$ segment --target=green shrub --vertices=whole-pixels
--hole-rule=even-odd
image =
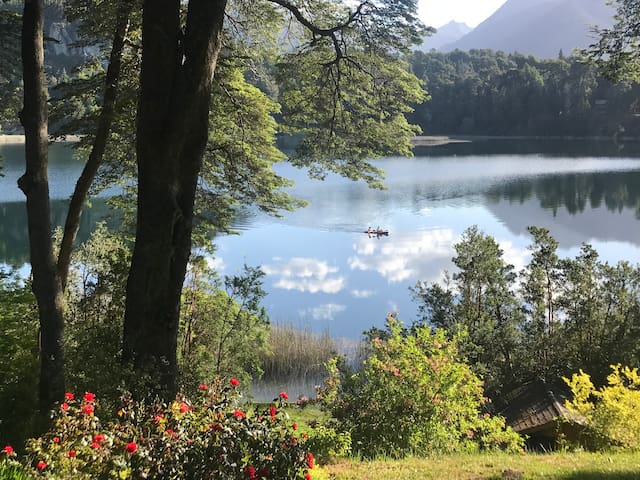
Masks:
[[[13,461],[5,458],[5,459],[0,461],[0,480],[32,480],[33,478],[21,465],[14,460]],[[0,456],[4,455],[4,453],[0,453]]]
[[[611,365],[612,372],[607,378],[608,385],[596,389],[591,381],[590,376],[581,370],[570,379],[564,378],[565,382],[570,386],[574,398],[565,405],[570,411],[586,420],[587,426],[583,436],[584,446],[597,449],[617,448],[636,451],[640,449],[640,376],[637,368],[624,367],[620,365]]]
[[[399,321],[390,315],[387,322],[387,332],[370,340],[370,355],[358,372],[350,372],[343,362],[333,361],[328,364],[330,376],[320,394],[321,400],[337,420],[337,425],[351,433],[354,451],[366,457],[381,455],[398,457],[410,454],[423,455],[436,452],[468,451],[482,447],[495,448],[502,446],[510,450],[520,450],[523,445],[522,439],[510,430],[502,431],[505,438],[497,439],[497,421],[489,422],[478,414],[484,402],[482,382],[458,356],[457,337],[449,341],[444,330],[433,331],[428,327],[420,326],[407,333]]]
[[[323,425],[318,425],[309,431],[306,445],[317,457],[319,462],[323,464],[329,463],[339,458],[346,457],[351,451],[351,436],[349,432],[338,432],[334,427]]]
[[[178,398],[169,405],[137,403],[127,396],[123,397],[117,421],[103,426],[94,412],[100,407],[92,394],[88,393],[78,400],[71,393],[54,413],[54,425],[47,434],[30,442],[29,448],[33,471],[43,478],[104,479],[123,480],[141,478],[164,479],[236,479],[245,478],[252,480],[267,478],[310,479],[314,461],[303,440],[295,436],[287,415],[283,410],[286,394],[282,393],[279,401],[271,405],[263,412],[247,412],[238,404],[237,381],[233,378],[230,384],[217,380],[212,386],[202,385],[197,399],[192,403],[185,398]]]

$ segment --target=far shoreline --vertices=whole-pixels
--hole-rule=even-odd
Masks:
[[[0,134],[0,145],[19,145],[25,143],[25,136],[22,134]],[[74,143],[80,141],[80,135],[68,135],[63,138],[54,138],[50,137],[50,142],[61,143]]]
[[[415,136],[410,138],[412,147],[427,147],[444,145],[462,143],[471,143],[475,141],[500,140],[538,140],[561,141],[600,141],[623,142],[629,142],[640,141],[640,137],[626,136],[620,136],[616,137],[608,136],[545,136],[533,135],[529,136],[525,135],[514,136],[504,135],[469,135],[465,134],[457,135],[452,135]]]

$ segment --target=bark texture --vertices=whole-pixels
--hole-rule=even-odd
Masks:
[[[26,172],[18,181],[18,186],[26,196],[30,250],[30,259],[33,279],[32,288],[38,304],[40,328],[40,366],[39,403],[41,420],[48,418],[48,412],[55,402],[63,398],[64,393],[63,320],[63,302],[61,286],[53,253],[48,176],[48,141],[47,126],[48,122],[47,97],[44,69],[43,31],[44,25],[44,0],[25,0],[24,5],[22,39],[22,53],[24,88],[24,105],[20,116],[25,132],[25,150]]]
[[[133,366],[138,382],[142,381],[144,389],[167,398],[175,395],[177,378],[177,341],[181,294],[191,247],[195,193],[208,133],[208,118],[212,80],[221,46],[226,0],[189,0],[185,26],[180,23],[180,0],[145,0],[143,9],[143,55],[137,131],[138,201],[136,240],[128,282],[123,340],[123,360]]]
[[[88,196],[91,185],[102,162],[114,116],[114,110],[117,97],[117,87],[120,77],[123,47],[129,26],[129,21],[133,5],[133,0],[122,0],[118,9],[117,22],[113,36],[112,48],[106,75],[102,109],[100,114],[93,144],[89,157],[77,182],[70,202],[66,218],[63,236],[58,257],[57,266],[63,291],[66,286],[73,247],[79,228],[84,206]]]

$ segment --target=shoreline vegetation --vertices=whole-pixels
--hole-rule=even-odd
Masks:
[[[580,140],[625,142],[634,141],[640,141],[640,137],[628,136],[613,137],[609,136],[534,136],[484,135],[435,135],[431,136],[417,136],[411,137],[410,142],[413,147],[424,147],[437,146],[460,143],[471,143],[475,141],[498,140],[549,140],[553,141],[562,140]]]
[[[25,144],[25,136],[21,134],[0,134],[0,145],[10,145]],[[50,137],[50,142],[61,143],[74,143],[80,140],[80,135],[68,135],[63,138],[55,137],[56,138]]]
[[[471,143],[475,141],[498,140],[582,140],[623,142],[636,141],[640,141],[640,137],[628,136],[613,137],[609,136],[531,136],[523,135],[519,136],[499,135],[429,135],[425,136],[415,136],[410,138],[411,145],[414,147],[424,147],[437,146],[462,143]],[[24,144],[25,140],[25,136],[21,134],[0,134],[0,145],[7,145]],[[50,137],[50,142],[71,143],[79,142],[80,135],[67,135],[63,138],[57,137]]]

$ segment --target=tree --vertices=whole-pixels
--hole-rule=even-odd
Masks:
[[[26,194],[30,251],[33,281],[32,286],[38,305],[40,332],[40,356],[39,405],[42,422],[46,423],[49,411],[55,401],[61,399],[64,393],[63,320],[63,300],[61,282],[56,268],[51,231],[50,204],[48,178],[47,93],[44,69],[43,29],[44,25],[44,0],[25,0],[23,18],[22,41],[22,54],[24,93],[24,106],[20,116],[25,132],[25,148],[26,172],[18,181],[19,188]]]
[[[595,29],[600,39],[582,52],[591,60],[606,77],[614,81],[629,80],[637,82],[640,80],[640,49],[638,48],[640,40],[640,2],[636,0],[615,0],[612,4],[616,6],[615,24],[610,28]]]
[[[351,11],[343,5],[320,0],[310,3],[277,0],[228,4],[224,1],[191,0],[185,5],[178,0],[146,0],[143,5],[142,30],[142,63],[136,139],[138,206],[136,220],[136,239],[128,284],[124,331],[124,360],[133,364],[135,370],[152,376],[160,394],[175,392],[177,368],[176,354],[180,298],[191,248],[196,190],[208,137],[210,95],[225,36],[225,16],[236,17],[233,27],[243,26],[249,15],[288,15],[303,26],[303,34],[297,55],[285,56],[290,79],[283,97],[291,128],[305,133],[297,159],[300,164],[314,163],[354,178],[364,177],[374,184],[380,173],[363,160],[373,154],[408,150],[408,136],[413,130],[401,116],[409,107],[397,100],[405,94],[416,102],[422,96],[416,80],[397,67],[397,52],[405,50],[406,41],[416,41],[422,26],[415,16],[416,1],[362,1]]]

